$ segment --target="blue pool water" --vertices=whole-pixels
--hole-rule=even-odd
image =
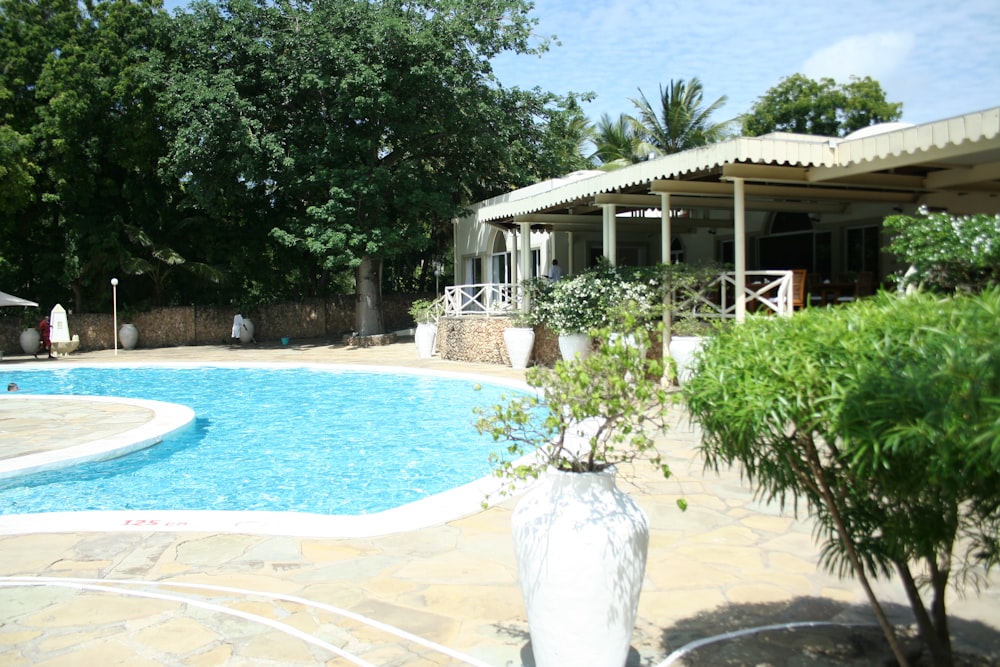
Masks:
[[[0,514],[60,511],[155,509],[291,511],[346,515],[366,514],[393,508],[489,475],[489,454],[497,445],[475,431],[473,407],[495,404],[510,388],[448,377],[308,368],[165,367],[105,368],[5,372],[3,380],[17,382],[24,398],[28,393],[115,396],[160,400],[187,405],[197,413],[193,426],[153,447],[119,458],[0,482]]]

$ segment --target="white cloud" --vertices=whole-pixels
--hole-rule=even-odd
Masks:
[[[916,43],[915,36],[909,33],[897,32],[881,32],[848,37],[816,52],[807,59],[801,68],[805,76],[814,79],[829,77],[839,82],[846,82],[853,76],[863,77],[868,76],[880,80],[891,78],[908,59]]]

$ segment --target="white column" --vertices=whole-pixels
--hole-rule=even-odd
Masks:
[[[736,321],[740,323],[744,322],[746,318],[746,231],[744,187],[744,180],[740,178],[734,178],[734,253],[736,304]]]
[[[661,193],[661,259],[663,264],[672,264],[672,234],[670,193]],[[672,297],[667,292],[664,296],[665,301],[662,318],[663,327],[662,344],[662,359],[670,358],[669,345],[671,337],[672,317]]]
[[[564,273],[568,275],[572,275],[575,273],[574,250],[574,232],[567,232],[567,249],[568,253],[567,266],[564,267]]]
[[[607,204],[602,206],[603,210],[604,252],[604,257],[608,259],[609,263],[613,266],[617,265],[616,232],[616,206],[613,204]]]
[[[512,229],[510,233],[510,241],[511,259],[510,274],[508,281],[512,284],[519,282],[518,278],[519,268],[519,244],[520,246],[519,233]],[[493,277],[492,281],[496,281],[497,277]]]
[[[520,225],[520,234],[522,238],[520,258],[520,280],[515,284],[520,284],[521,282],[530,278],[531,274],[531,260],[532,256],[530,242],[531,224],[523,221]],[[520,305],[522,312],[527,312],[530,306],[527,299],[520,299]]]
[[[527,222],[520,222],[520,229],[521,242],[520,247],[520,267],[518,283],[527,280],[531,277],[531,248],[530,243],[531,223]]]
[[[662,263],[667,264],[671,264],[672,235],[671,222],[670,201],[671,197],[670,193],[661,193],[661,253]]]

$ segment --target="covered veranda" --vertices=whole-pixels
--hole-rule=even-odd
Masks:
[[[899,268],[881,249],[881,220],[895,213],[913,214],[922,208],[954,214],[1000,213],[1000,107],[917,126],[896,123],[874,126],[842,138],[776,133],[759,137],[743,137],[643,162],[613,172],[581,172],[519,190],[477,204],[472,214],[456,222],[456,274],[463,287],[498,289],[496,304],[509,308],[521,279],[544,274],[542,268],[556,258],[568,274],[588,267],[598,253],[613,264],[670,261],[719,261],[733,265],[734,319],[743,320],[755,294],[747,279],[755,271],[804,269],[831,277],[861,267],[883,278]],[[468,281],[470,261],[486,267],[479,280]],[[508,267],[495,259],[498,245],[506,246]],[[788,231],[788,220],[804,225],[807,232]]]

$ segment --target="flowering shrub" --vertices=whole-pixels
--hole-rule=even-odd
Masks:
[[[672,296],[672,308],[678,315],[682,312],[690,318],[696,317],[704,303],[702,291],[711,284],[722,270],[720,266],[679,264],[644,267],[615,267],[602,260],[598,265],[579,274],[548,285],[532,284],[533,321],[546,325],[557,334],[586,333],[598,328],[611,327],[620,329],[627,316],[640,326],[648,326],[652,321],[661,317],[668,289]]]
[[[535,320],[547,326],[558,334],[586,333],[594,329],[613,325],[620,321],[626,311],[642,319],[655,317],[661,304],[659,282],[653,268],[614,267],[602,260],[598,265],[575,276],[563,279],[536,293],[533,308]]]

